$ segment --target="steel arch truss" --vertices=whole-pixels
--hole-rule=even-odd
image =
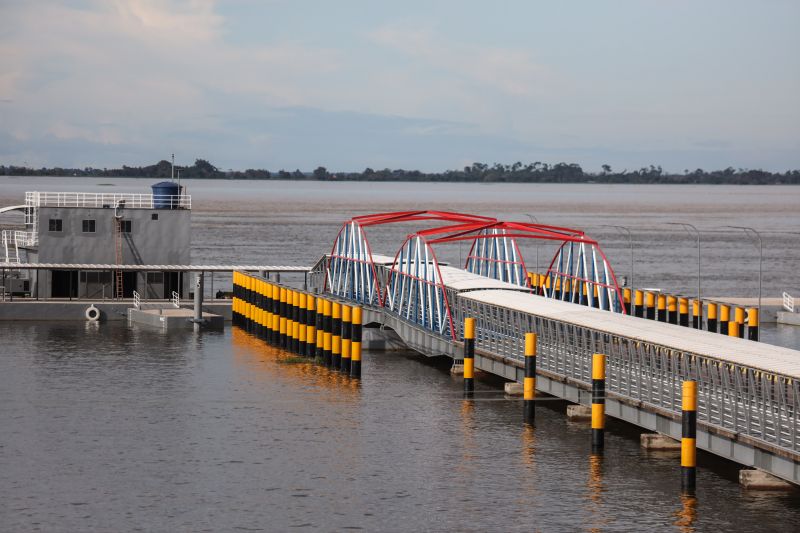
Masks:
[[[356,220],[351,220],[343,225],[334,243],[327,272],[328,289],[332,294],[355,301],[365,305],[383,306],[382,296],[377,274],[368,240],[360,224]]]
[[[446,291],[435,253],[423,236],[416,234],[408,237],[396,256],[389,274],[385,300],[385,308],[404,319],[421,327],[449,337],[455,340],[455,332]]]
[[[585,242],[567,241],[560,246],[546,273],[544,282],[541,286],[542,294],[546,297],[624,314],[623,297],[612,268],[604,253],[594,241]]]
[[[522,286],[529,286],[529,282],[525,262],[514,238],[508,237],[505,229],[490,228],[481,230],[474,240],[466,261],[465,268],[468,272],[479,275]]]

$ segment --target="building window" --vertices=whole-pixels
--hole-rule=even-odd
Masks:
[[[85,233],[95,233],[96,231],[96,221],[92,219],[82,220],[82,232]]]
[[[54,232],[62,232],[63,230],[63,223],[62,219],[49,219],[49,231]]]
[[[159,219],[159,217],[157,213],[153,213],[152,215],[151,213],[151,220],[155,220],[154,221]]]
[[[128,220],[124,220],[120,221],[120,231],[123,233],[131,233],[132,231],[132,221]]]

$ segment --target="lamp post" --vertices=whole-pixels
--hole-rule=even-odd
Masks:
[[[627,232],[628,237],[629,241],[630,253],[630,286],[634,288],[634,258],[633,247],[632,234],[629,228],[624,226],[618,225],[602,225],[599,227],[604,227],[613,228]]]
[[[759,244],[759,273],[758,306],[759,317],[761,316],[762,298],[762,275],[763,253],[763,241],[760,233],[753,228],[740,226],[723,226],[727,228],[743,230],[746,234],[750,232],[757,237]]]
[[[536,270],[537,276],[539,273],[539,243],[537,239],[536,246]],[[525,214],[531,219],[532,223],[534,223],[539,224],[538,219],[534,216],[530,214]]]
[[[689,227],[695,232],[697,239],[697,246],[698,268],[697,291],[697,300],[699,304],[701,297],[701,250],[701,240],[700,231],[693,225],[688,223],[680,222],[667,222],[668,225],[673,225],[682,226],[689,234]]]

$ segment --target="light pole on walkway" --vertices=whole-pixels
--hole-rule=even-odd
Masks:
[[[691,236],[691,232],[689,232],[689,227],[695,232],[697,239],[697,258],[698,262],[697,297],[698,304],[699,304],[701,297],[701,240],[700,231],[693,225],[688,223],[680,222],[667,222],[668,225],[675,225],[682,226]]]
[[[629,228],[621,225],[601,225],[600,227],[614,228],[620,230],[627,232],[628,237],[629,241],[630,253],[630,282],[629,286],[634,288],[634,256],[633,247],[632,234]]]
[[[539,243],[537,239],[536,246],[536,270],[537,276],[539,273]],[[539,224],[538,219],[534,216],[530,214],[526,214],[531,220],[533,222],[537,224]]]
[[[759,286],[758,291],[758,307],[759,317],[761,316],[762,296],[762,275],[763,253],[763,241],[760,233],[756,230],[754,228],[741,226],[724,226],[727,228],[743,230],[746,234],[751,232],[758,239],[759,247],[759,273],[758,282]]]

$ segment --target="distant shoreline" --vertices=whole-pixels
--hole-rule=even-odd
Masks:
[[[665,172],[661,167],[652,165],[635,170],[613,171],[609,165],[603,165],[603,172],[586,172],[578,164],[558,163],[552,165],[539,162],[528,164],[518,162],[511,165],[474,163],[459,170],[448,170],[440,172],[424,172],[416,170],[392,169],[375,170],[368,168],[360,172],[330,172],[324,167],[318,167],[312,172],[254,169],[241,171],[221,170],[205,160],[199,159],[191,166],[174,166],[174,173],[170,162],[163,160],[153,165],[136,167],[124,166],[115,169],[86,167],[82,169],[71,169],[58,167],[33,169],[25,167],[0,165],[0,175],[21,178],[31,176],[65,178],[132,178],[164,180],[173,177],[185,179],[321,181],[431,183],[441,182],[470,183],[640,184],[681,185],[800,185],[800,170],[788,170],[782,173],[728,167],[722,170],[706,171],[699,169],[678,174]]]

